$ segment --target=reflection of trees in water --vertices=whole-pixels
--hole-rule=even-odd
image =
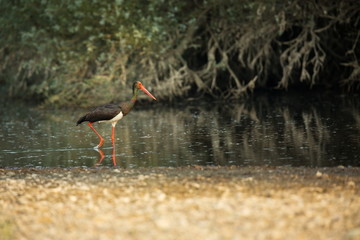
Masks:
[[[158,154],[162,152],[170,158],[177,159],[177,164],[182,165],[187,163],[194,164],[218,164],[222,165],[229,164],[277,164],[310,165],[314,166],[329,165],[335,156],[343,155],[345,163],[351,164],[355,159],[347,159],[345,151],[351,150],[346,147],[342,141],[351,141],[350,145],[359,147],[359,110],[354,107],[341,107],[332,103],[326,103],[322,104],[306,102],[304,97],[304,102],[300,101],[274,102],[260,100],[254,103],[230,104],[224,107],[220,106],[189,106],[182,109],[157,109],[141,112],[137,112],[135,118],[139,119],[148,117],[148,121],[142,121],[136,124],[144,124],[144,131],[151,135],[143,144],[143,151],[153,151]],[[345,127],[341,125],[341,118],[345,118],[342,122],[353,123],[349,128],[354,130],[352,134],[344,137],[337,131]],[[131,142],[131,139],[142,137],[128,134],[129,139],[124,139],[124,142]],[[155,154],[153,160],[157,159]],[[161,139],[162,143],[156,139]]]
[[[322,165],[359,165],[360,133],[360,101],[355,98],[318,99],[314,98],[304,98],[254,97],[253,101],[236,104],[199,104],[176,108],[155,106],[148,110],[135,110],[118,123],[116,134],[116,151],[119,166],[134,164],[138,166],[181,166],[189,164],[217,164],[221,165],[238,164],[254,165],[263,164],[284,164],[321,166]],[[3,149],[30,150],[35,149],[47,151],[34,154],[46,159],[49,165],[71,166],[70,159],[76,163],[82,162],[86,165],[92,165],[98,154],[70,151],[59,153],[46,150],[78,148],[90,149],[97,144],[97,138],[87,126],[75,126],[76,117],[81,114],[79,110],[75,115],[72,111],[53,111],[33,110],[17,107],[10,107],[1,119],[0,143]],[[105,139],[104,151],[106,156],[104,162],[111,164],[110,136],[111,132],[111,125],[103,123],[96,126]],[[24,153],[22,157],[27,160],[32,154]]]

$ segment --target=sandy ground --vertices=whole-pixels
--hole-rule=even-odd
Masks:
[[[85,169],[0,170],[0,239],[131,239],[208,239],[292,239],[360,239],[360,168],[316,168],[256,167],[195,167],[184,168],[124,169],[99,168]]]

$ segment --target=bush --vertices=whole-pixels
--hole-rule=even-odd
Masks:
[[[169,100],[194,94],[204,94],[222,98],[240,98],[256,88],[286,88],[303,84],[310,87],[316,85],[335,87],[341,86],[349,90],[358,89],[360,85],[359,46],[359,28],[360,4],[356,1],[274,1],[242,1],[228,0],[192,1],[156,0],[142,1],[78,0],[72,1],[46,0],[1,1],[0,20],[2,27],[0,31],[0,80],[2,88],[8,92],[9,96],[35,99],[48,104],[85,106],[117,99],[116,94],[123,89],[127,96],[131,90],[129,82],[140,80],[160,98]]]

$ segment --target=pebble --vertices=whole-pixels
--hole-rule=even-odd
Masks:
[[[6,173],[6,175],[11,177],[12,176],[17,175],[15,174],[17,173],[10,171]]]
[[[347,185],[350,187],[355,188],[356,185],[354,181],[348,181]]]

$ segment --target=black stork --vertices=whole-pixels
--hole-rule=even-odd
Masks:
[[[108,122],[112,124],[112,136],[111,136],[113,148],[115,143],[115,129],[116,123],[130,112],[134,106],[138,96],[138,90],[141,90],[155,100],[157,99],[145,88],[141,82],[138,81],[133,84],[133,95],[130,101],[119,103],[114,103],[102,105],[95,108],[83,116],[77,121],[77,125],[87,121],[89,122],[88,125],[97,135],[100,139],[99,144],[94,148],[99,148],[103,145],[104,141],[103,137],[100,135],[92,125],[93,123],[98,122]]]

